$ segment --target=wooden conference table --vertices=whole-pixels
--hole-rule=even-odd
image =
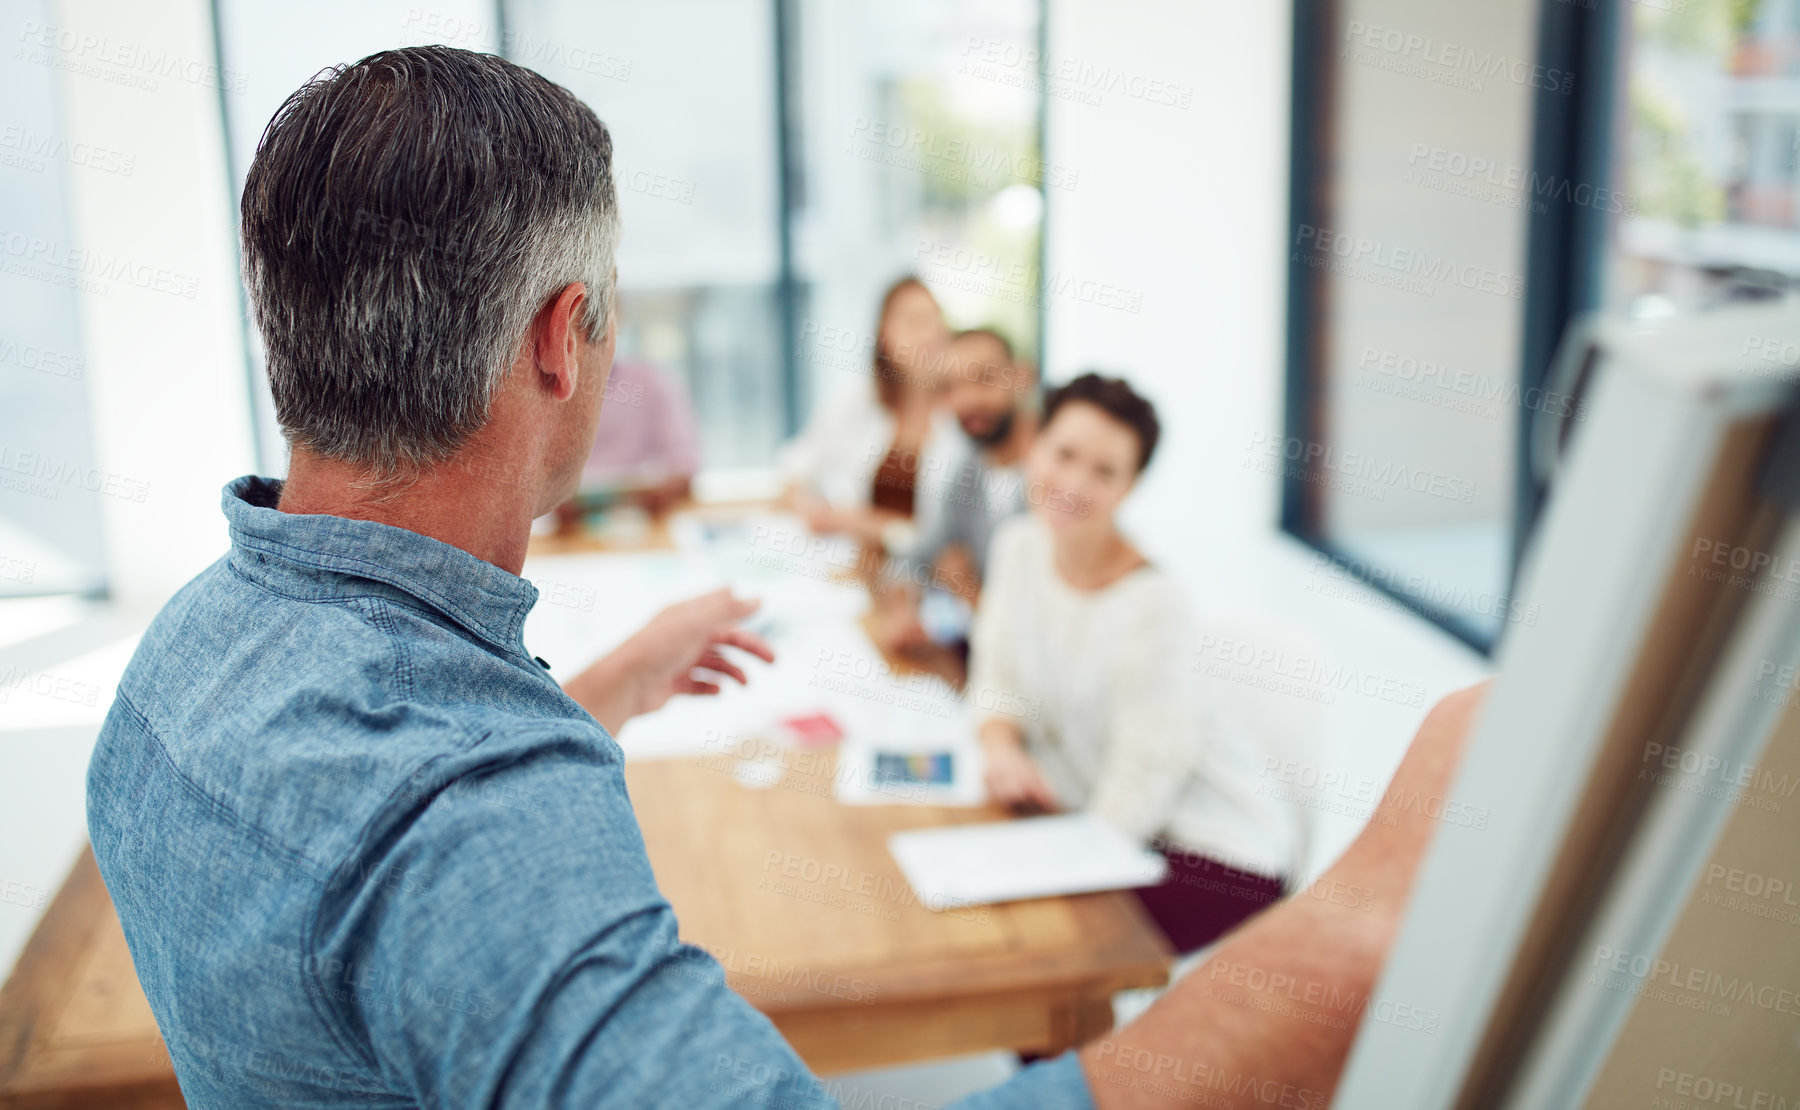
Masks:
[[[1173,955],[1132,896],[1112,892],[935,913],[917,902],[886,848],[888,834],[906,828],[995,819],[996,811],[907,805],[844,806],[831,797],[835,760],[829,749],[802,749],[784,755],[774,784],[745,786],[730,753],[628,763],[626,780],[660,886],[677,912],[683,939],[707,949],[722,963],[733,988],[770,1017],[811,1068],[827,1074],[997,1048],[1052,1054],[1109,1029],[1114,992],[1165,983]],[[0,1108],[45,1110],[182,1107],[167,1054],[135,976],[118,922],[90,854],[84,853],[33,935],[0,995]]]

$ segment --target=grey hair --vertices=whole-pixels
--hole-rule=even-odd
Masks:
[[[444,462],[483,424],[536,315],[569,282],[584,282],[587,295],[579,326],[596,343],[610,326],[619,220],[609,132],[590,109],[565,89],[537,74],[493,55],[434,46],[390,50],[323,71],[288,98],[267,126],[248,174],[242,200],[243,275],[264,348],[277,417],[290,444],[363,468],[376,480],[402,476]]]

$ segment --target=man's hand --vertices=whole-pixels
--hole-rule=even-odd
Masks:
[[[630,717],[656,710],[677,694],[713,695],[721,691],[719,683],[694,672],[703,671],[730,677],[742,685],[748,681],[745,671],[721,650],[729,646],[773,663],[773,649],[760,637],[740,627],[738,623],[758,608],[759,601],[734,598],[727,587],[666,608],[623,644],[568,682],[564,690],[611,732],[616,732]]]
[[[1055,811],[1058,807],[1055,796],[1039,768],[1024,750],[1017,729],[1007,722],[990,720],[982,725],[980,736],[985,762],[984,779],[990,801],[1016,811],[1031,813]]]

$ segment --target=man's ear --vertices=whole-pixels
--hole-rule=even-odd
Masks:
[[[557,401],[566,401],[575,394],[579,381],[581,344],[585,341],[581,331],[580,318],[586,304],[586,289],[583,283],[575,282],[564,286],[538,314],[533,324],[534,370],[536,383],[550,392]]]

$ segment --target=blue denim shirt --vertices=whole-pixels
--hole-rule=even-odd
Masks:
[[[531,584],[455,547],[380,523],[278,512],[279,483],[248,476],[225,487],[232,550],[178,593],[152,623],[121,682],[88,771],[88,816],[93,847],[188,1104],[198,1110],[268,1107],[828,1107],[836,1104],[766,1019],[729,988],[711,956],[679,941],[673,911],[658,890],[624,786],[621,750],[591,716],[562,692],[522,643],[522,625],[538,594]],[[1067,1053],[969,1101],[968,1106],[1091,1106],[1076,1058]]]

